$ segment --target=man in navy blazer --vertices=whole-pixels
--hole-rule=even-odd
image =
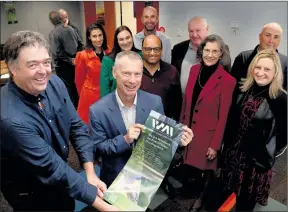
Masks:
[[[72,211],[76,208],[74,198],[103,211],[118,211],[115,207],[108,204],[102,200],[106,186],[95,174],[93,163],[94,158],[93,151],[93,144],[88,134],[88,128],[81,120],[71,101],[66,88],[61,79],[55,75],[51,75],[52,70],[49,44],[41,33],[28,31],[19,31],[11,35],[4,47],[3,54],[11,77],[6,85],[2,87],[0,96],[1,108],[0,118],[1,126],[0,134],[1,142],[1,190],[5,198],[15,211]],[[68,165],[69,147],[70,141],[73,146],[86,173],[87,181]]]
[[[113,75],[116,79],[117,83],[117,87],[115,91],[102,98],[90,107],[90,134],[94,143],[94,148],[95,154],[102,156],[102,164],[100,177],[106,184],[109,187],[114,180],[125,165],[132,153],[135,143],[141,132],[144,128],[143,124],[144,124],[151,110],[158,112],[164,115],[164,112],[161,97],[139,90],[141,83],[143,71],[143,62],[141,58],[137,53],[130,51],[126,51],[118,54],[115,60],[115,65],[113,69]],[[185,131],[182,137],[181,145],[186,146],[192,139],[193,135],[192,130],[185,126],[184,129]]]

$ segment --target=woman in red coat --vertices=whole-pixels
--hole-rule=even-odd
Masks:
[[[230,107],[233,92],[236,84],[236,80],[226,72],[221,64],[225,64],[227,58],[227,54],[223,40],[217,35],[210,35],[202,42],[197,51],[197,55],[201,63],[191,67],[189,78],[185,93],[180,119],[182,123],[190,127],[194,133],[193,141],[186,147],[183,155],[185,168],[188,175],[185,178],[184,188],[189,191],[195,200],[190,210],[197,211],[202,208],[202,199],[208,184],[210,176],[217,167],[217,151],[220,150],[228,112]],[[187,182],[192,178],[194,179],[193,187]]]
[[[79,96],[78,113],[81,119],[88,125],[89,119],[89,107],[99,99],[100,99],[100,75],[101,63],[103,56],[109,53],[110,49],[107,45],[107,40],[105,32],[102,25],[94,23],[87,27],[86,34],[86,40],[87,44],[85,50],[77,53],[75,61],[76,65],[75,80],[76,85]]]

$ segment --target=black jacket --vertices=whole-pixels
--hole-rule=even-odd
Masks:
[[[248,158],[258,167],[269,169],[274,165],[276,153],[287,145],[287,95],[283,93],[275,99],[265,98],[259,107],[252,121],[251,121],[249,130],[244,135],[242,139],[242,150],[246,153]],[[224,138],[224,152],[229,143],[235,141],[239,124],[241,109],[240,111],[240,106],[246,94],[235,90],[232,103],[227,120]]]
[[[236,78],[237,83],[241,82],[241,78],[245,78],[247,74],[249,65],[257,53],[257,48],[260,46],[258,45],[257,45],[254,50],[249,50],[241,52],[235,59],[231,70],[231,75]],[[284,89],[287,90],[287,64],[288,58],[287,56],[280,53],[276,50],[280,58],[282,68],[284,76],[284,80],[283,85]]]
[[[187,51],[189,46],[190,40],[186,40],[184,41],[179,43],[175,45],[174,46],[172,52],[172,60],[171,64],[174,65],[179,72],[180,76],[181,74],[181,69],[182,63]],[[222,64],[224,69],[229,72],[230,72],[231,68],[231,59],[230,55],[229,48],[226,44],[225,47],[228,53],[229,58],[227,59],[229,60],[227,65]]]

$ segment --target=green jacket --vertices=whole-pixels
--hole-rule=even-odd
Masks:
[[[115,61],[109,57],[108,56],[104,56],[102,60],[100,76],[100,96],[102,97],[112,92],[116,89],[116,81],[112,73],[112,69],[114,65]],[[140,51],[137,53],[143,58],[142,52]]]

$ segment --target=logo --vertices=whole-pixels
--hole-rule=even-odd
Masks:
[[[152,128],[160,132],[169,135],[167,136],[173,137],[173,127],[170,126],[166,124],[155,119],[152,119]]]

